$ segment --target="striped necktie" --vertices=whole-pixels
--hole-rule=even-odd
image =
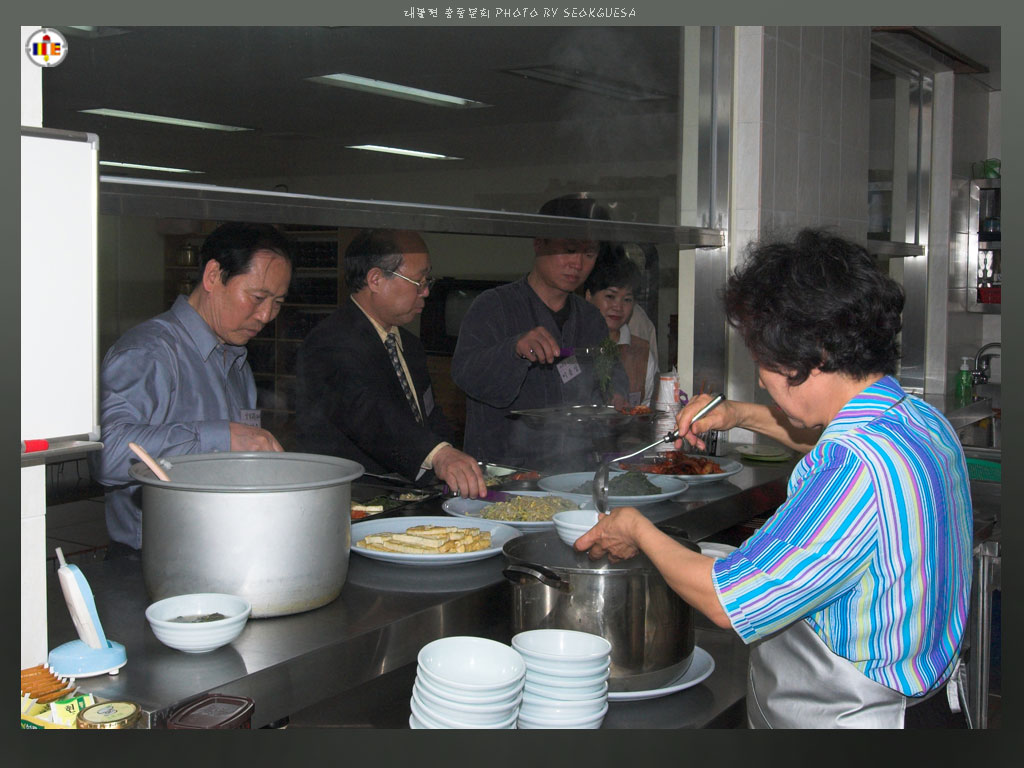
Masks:
[[[418,424],[423,424],[422,414],[421,413],[406,376],[398,355],[396,339],[394,333],[388,333],[385,342],[389,357],[397,375],[407,400],[412,410]]]

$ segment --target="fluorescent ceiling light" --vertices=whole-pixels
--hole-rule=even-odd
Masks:
[[[140,164],[109,161],[99,161],[100,165],[115,167],[137,169],[174,173],[197,174],[201,174],[205,172],[185,169]]]
[[[490,105],[473,100],[378,80],[342,73],[311,77],[306,79],[317,83],[341,87],[440,106],[463,108],[485,107]]]
[[[234,132],[241,131],[249,131],[254,129],[248,128],[212,123],[141,113],[105,108],[79,110],[84,113],[166,124],[187,127]]]
[[[616,80],[592,73],[583,72],[575,68],[558,65],[543,65],[532,67],[504,70],[508,73],[587,91],[609,97],[631,101],[647,101],[671,98],[670,94],[644,88],[628,82]]]
[[[350,145],[346,148],[381,152],[409,156],[428,159],[436,159],[459,160],[463,158],[434,153],[370,144],[364,144],[362,145]]]

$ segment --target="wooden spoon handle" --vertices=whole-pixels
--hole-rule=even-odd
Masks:
[[[153,472],[156,477],[161,480],[166,482],[170,482],[170,478],[164,470],[152,457],[146,450],[139,445],[133,442],[129,442],[128,446]]]

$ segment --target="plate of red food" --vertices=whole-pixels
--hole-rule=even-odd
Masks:
[[[713,457],[687,454],[681,451],[666,451],[651,457],[620,462],[616,467],[626,470],[639,471],[649,474],[673,475],[684,477],[687,483],[694,484],[717,482],[743,471],[743,465],[737,461]]]

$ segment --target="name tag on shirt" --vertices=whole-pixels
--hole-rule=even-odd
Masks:
[[[434,397],[432,391],[432,387],[428,386],[423,395],[423,402],[425,410],[425,416],[429,416],[434,408]]]
[[[258,428],[261,428],[261,411],[258,409],[242,409],[240,412],[240,423]]]
[[[555,365],[561,378],[563,384],[567,383],[579,375],[582,371],[580,366],[576,359],[575,355],[565,359]]]

